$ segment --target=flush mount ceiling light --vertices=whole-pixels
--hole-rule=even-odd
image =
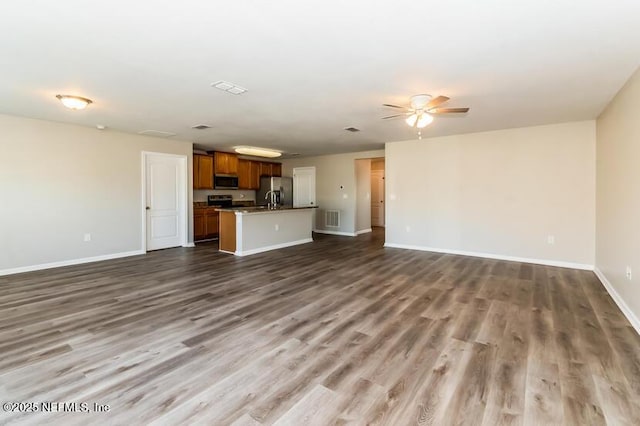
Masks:
[[[59,94],[55,97],[60,100],[64,106],[70,109],[75,110],[81,110],[85,108],[94,101],[87,98],[77,96],[67,95],[61,95]]]
[[[246,146],[237,146],[233,148],[237,153],[246,155],[263,157],[270,158],[274,158],[282,156],[282,152],[275,150],[263,148]]]

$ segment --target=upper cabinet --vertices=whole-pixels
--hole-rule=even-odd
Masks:
[[[251,189],[259,189],[260,187],[260,163],[255,161],[250,161],[251,165],[251,185],[252,185]]]
[[[260,176],[278,177],[282,177],[282,167],[281,163],[264,162],[260,162]]]
[[[213,177],[214,159],[211,155],[193,154],[193,189],[213,189]]]
[[[238,176],[238,189],[253,190],[260,189],[260,176],[278,177],[282,177],[282,167],[281,163],[270,162],[241,159],[235,154],[220,152],[209,152],[214,156],[194,154],[194,188],[199,189],[213,189],[213,182],[210,176],[208,180],[204,179],[204,174],[210,172],[211,175],[233,175]],[[196,157],[206,157],[210,163],[203,168],[202,163],[197,164]],[[206,186],[197,186],[196,182],[202,183],[206,180]],[[208,168],[200,173],[197,172],[199,165],[201,170]],[[196,175],[201,175],[198,181]]]
[[[238,159],[238,189],[252,189],[251,171],[251,161],[242,159]]]
[[[268,162],[260,162],[260,176],[272,176],[272,163]]]
[[[260,162],[252,161],[251,160],[239,159],[238,162],[238,183],[239,189],[245,189],[254,190],[259,189],[260,185]]]
[[[235,154],[220,152],[214,152],[215,166],[214,173],[219,174],[238,175],[238,165],[239,163],[237,155]]]

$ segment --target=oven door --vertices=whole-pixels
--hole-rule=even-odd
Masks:
[[[238,189],[238,177],[231,175],[214,175],[214,189]]]

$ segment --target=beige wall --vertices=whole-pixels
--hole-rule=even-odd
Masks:
[[[127,134],[108,130],[104,131],[78,126],[10,116],[0,115],[1,134],[0,151],[0,271],[44,264],[142,250],[141,189],[141,151],[148,151],[188,155],[189,171],[189,189],[191,185],[191,143]],[[188,193],[189,204],[188,217],[192,218],[190,189]],[[91,233],[91,242],[83,242],[84,233]],[[189,241],[193,240],[193,225],[189,223]]]
[[[292,176],[293,167],[316,167],[316,202],[319,207],[316,212],[315,228],[321,230],[327,230],[349,234],[354,234],[356,230],[356,183],[355,160],[367,158],[384,157],[384,150],[372,151],[311,157],[283,160],[283,176]],[[341,228],[325,228],[324,223],[324,212],[328,209],[336,209],[341,211]]]
[[[586,121],[552,125],[478,133],[386,144],[386,185],[387,201],[386,242],[391,245],[469,252],[582,265],[594,265],[595,244],[595,121]],[[555,236],[555,245],[548,244],[548,235]]]
[[[638,286],[640,282],[640,115],[640,68],[620,91],[597,120],[597,179],[596,266],[598,271],[610,287],[610,291],[620,306],[635,324],[636,328],[640,327],[640,290]],[[625,273],[628,265],[632,271],[632,279],[628,280]]]

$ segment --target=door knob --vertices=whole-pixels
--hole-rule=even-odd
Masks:
[[[146,206],[146,210],[150,210],[150,207],[148,206]]]

